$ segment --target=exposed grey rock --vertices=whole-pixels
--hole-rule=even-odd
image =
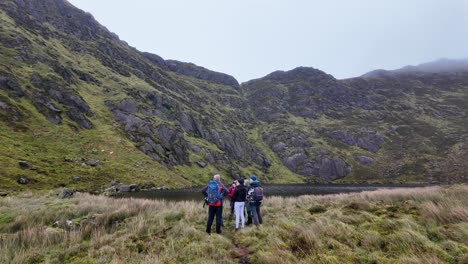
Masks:
[[[28,162],[26,161],[19,161],[19,165],[21,169],[30,169],[30,166]]]
[[[0,101],[0,108],[4,110],[6,110],[8,106],[5,102]]]
[[[191,144],[190,147],[191,150],[195,153],[200,153],[201,149],[201,147],[196,145]]]
[[[138,192],[140,191],[140,187],[136,184],[131,184],[130,187],[130,192]]]
[[[28,179],[24,177],[21,177],[16,181],[20,184],[24,184],[22,185],[28,184],[29,180]]]
[[[18,82],[12,79],[5,76],[3,76],[0,72],[0,90],[4,90],[8,92],[9,97],[16,99],[18,99],[25,96],[25,94],[20,85]]]
[[[99,80],[95,79],[92,75],[81,71],[76,69],[72,69],[73,72],[78,75],[79,79],[86,82],[94,84],[101,84]]]
[[[208,165],[206,163],[201,161],[197,161],[196,163],[199,167],[204,168]]]
[[[8,98],[0,98],[1,99],[5,101],[0,101],[0,120],[7,121],[12,122],[10,123],[15,123],[24,119],[24,116],[19,109],[19,108],[13,105]]]
[[[57,80],[48,77],[44,77],[37,73],[33,73],[31,76],[31,83],[36,87],[41,90],[41,93],[35,97],[33,103],[40,113],[41,112],[51,123],[60,124],[62,119],[60,114],[62,111],[53,105],[50,99],[54,100],[58,103],[62,105],[62,107],[66,109],[65,114],[83,128],[89,129],[93,128],[93,126],[86,116],[94,116],[94,114],[84,99],[76,92],[68,88]]]
[[[119,185],[121,186],[116,186],[115,189],[117,192],[130,192],[130,186],[128,185]]]
[[[374,160],[373,158],[365,156],[354,156],[354,159],[358,162],[363,165],[369,165],[373,164]]]
[[[81,177],[77,176],[72,176],[72,181],[76,183],[77,182],[81,181]]]
[[[374,153],[378,151],[380,147],[384,142],[384,138],[379,132],[371,131],[359,131],[354,133],[346,131],[338,130],[334,130],[336,131],[329,132],[329,136],[346,144],[350,146],[357,146],[363,149]]]
[[[138,111],[138,107],[136,103],[131,99],[130,98],[126,98],[121,101],[119,105],[119,109],[125,112],[130,113],[134,113]]]
[[[340,178],[342,178],[349,174],[351,170],[351,167],[345,163],[342,159],[338,158],[318,158],[316,164],[319,165],[318,172],[318,176],[322,179],[330,181]]]
[[[62,120],[61,113],[62,111],[58,109],[54,106],[52,102],[50,102],[48,97],[42,94],[38,94],[33,100],[33,104],[39,112],[45,116],[48,121],[54,124],[61,124]]]
[[[70,111],[66,113],[69,118],[74,121],[83,128],[88,129],[89,129],[93,128],[93,124],[86,118],[84,114],[78,112],[72,111]]]
[[[64,188],[60,193],[58,196],[59,198],[64,199],[68,199],[72,197],[74,193],[74,192],[67,188]]]
[[[310,136],[303,131],[293,130],[286,130],[282,131],[274,131],[271,133],[264,133],[262,136],[263,139],[281,159],[282,163],[290,170],[299,174],[308,176],[312,175],[313,165],[313,159],[306,154],[305,149],[312,147],[311,142],[306,139]]]
[[[85,163],[90,166],[95,167],[100,165],[100,162],[96,160],[91,159],[87,159]]]
[[[115,190],[118,192],[138,192],[140,191],[140,187],[139,186],[135,184],[130,184],[132,185],[123,185],[115,186]]]

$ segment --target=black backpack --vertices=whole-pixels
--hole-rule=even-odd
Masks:
[[[249,202],[261,202],[263,199],[263,188],[259,186],[251,188],[250,188],[247,195]]]
[[[263,199],[263,188],[259,186],[258,187],[254,187],[253,191],[252,200],[256,202],[261,202]]]

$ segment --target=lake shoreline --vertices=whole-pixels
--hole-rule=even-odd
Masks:
[[[418,184],[363,184],[359,185],[347,184],[266,184],[263,185],[266,197],[272,196],[293,197],[304,195],[323,195],[347,193],[353,193],[365,191],[375,191],[380,189],[415,188],[434,186],[440,186],[442,185]],[[200,192],[204,186],[176,189],[144,190],[137,192],[127,192],[115,193],[110,196],[117,198],[127,198],[160,199],[174,201],[193,200],[191,201],[201,200],[203,197]]]

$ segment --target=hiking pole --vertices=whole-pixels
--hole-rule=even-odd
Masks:
[[[207,198],[205,197],[204,199],[203,208],[205,208],[205,206],[207,203]]]

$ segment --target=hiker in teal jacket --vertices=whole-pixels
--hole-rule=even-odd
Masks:
[[[247,213],[247,220],[246,225],[248,226],[252,224],[252,213],[249,201],[248,202],[248,197],[247,200],[245,204],[245,206]],[[245,185],[248,191],[250,184],[250,179],[246,179],[245,181]]]
[[[260,207],[263,200],[263,189],[260,184],[260,183],[255,175],[250,176],[251,181],[250,186],[249,186],[247,194],[250,207],[251,208],[253,221],[256,226],[263,223],[262,216],[261,217]],[[259,192],[261,189],[261,196],[255,195],[254,192],[256,187],[259,187]]]

